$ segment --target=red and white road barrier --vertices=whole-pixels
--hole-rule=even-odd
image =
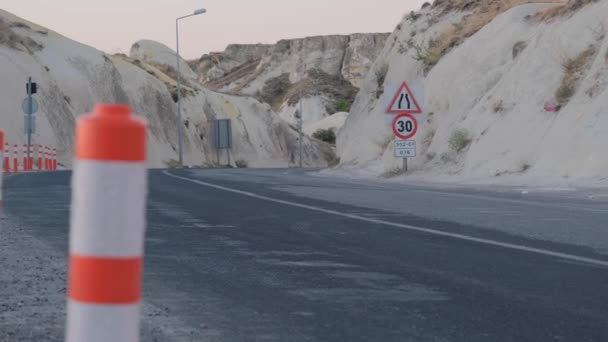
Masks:
[[[45,170],[49,170],[50,168],[50,149],[48,145],[45,145],[44,148],[44,166],[45,164],[44,168]]]
[[[17,173],[19,170],[19,159],[18,161],[19,155],[18,148],[18,144],[14,144],[13,149],[14,158],[13,161],[13,172]]]
[[[52,151],[52,170],[57,170],[57,152],[56,148],[53,148]]]
[[[3,172],[2,168],[0,168],[0,210],[2,209],[3,205],[3,201],[2,192],[3,188],[2,184]],[[0,147],[4,145],[4,131],[0,129]],[[0,156],[0,160],[4,160],[3,156],[4,155]],[[0,217],[2,217],[1,213],[0,212]],[[1,149],[0,151],[1,153]]]
[[[27,171],[28,169],[27,148],[27,144],[23,144],[23,148],[22,150],[23,154],[22,157],[23,161],[22,168],[23,171]]]
[[[29,171],[33,171],[33,157],[34,149],[33,145],[29,145],[28,147],[29,153],[28,165],[28,169]]]
[[[43,156],[43,147],[40,143],[38,146],[37,154],[38,158],[38,169],[39,171],[42,170]]]
[[[3,162],[4,166],[3,168],[5,173],[10,173],[10,146],[8,142],[5,142],[4,145],[4,153]]]
[[[77,120],[75,156],[72,180],[72,203],[70,237],[70,261],[66,342],[135,342],[140,340],[140,306],[145,224],[145,206],[147,187],[146,150],[146,123],[132,115],[129,107],[124,105],[97,105],[92,113]]]

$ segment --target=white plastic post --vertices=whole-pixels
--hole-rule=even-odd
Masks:
[[[145,204],[147,191],[146,144],[146,123],[132,115],[129,107],[122,105],[98,105],[92,114],[79,118],[76,130],[76,153],[73,167],[71,224],[70,233],[70,261],[66,342],[136,342],[140,340],[140,305],[144,244],[145,218]]]

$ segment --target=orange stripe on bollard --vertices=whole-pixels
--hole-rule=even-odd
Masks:
[[[7,167],[7,163],[4,159],[4,153],[6,153],[1,151],[3,150],[0,150],[2,156],[0,156],[0,161],[4,164],[4,168],[0,168],[0,206],[1,208],[2,200],[2,192],[3,186],[2,188],[3,169]],[[0,129],[0,148],[4,147],[4,131]],[[0,213],[0,219],[2,216],[0,211]]]
[[[14,144],[13,149],[14,157],[13,161],[14,171],[16,173],[19,171],[18,166],[18,144]]]
[[[23,157],[22,155],[23,163],[22,161],[23,168],[22,166],[23,171],[28,171],[28,165],[27,152],[28,154],[27,144],[23,144],[23,148],[22,153],[23,151]]]
[[[57,152],[56,148],[53,148],[52,165],[52,169],[55,170],[57,169]]]
[[[71,254],[70,259],[69,290],[69,297],[74,300],[87,303],[104,304],[129,304],[138,302],[140,298],[141,284],[141,275],[143,262],[141,258],[107,258],[83,256]]]
[[[146,161],[146,156],[145,144],[137,143],[137,142],[146,141],[145,121],[130,115],[130,107],[122,105],[98,105],[92,115],[80,119],[78,129],[76,133],[76,158],[82,160],[115,161]]]
[[[38,147],[37,156],[38,154],[38,169],[39,171],[42,170],[43,162],[42,163],[43,157],[43,149],[42,145],[39,144]]]

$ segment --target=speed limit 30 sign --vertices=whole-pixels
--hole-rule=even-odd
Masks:
[[[392,128],[395,135],[399,138],[405,140],[409,139],[415,136],[418,129],[418,123],[414,116],[410,114],[401,114],[396,116],[392,123]]]

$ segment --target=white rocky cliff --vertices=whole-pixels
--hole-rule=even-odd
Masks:
[[[507,175],[521,175],[564,178],[579,177],[604,178],[608,177],[608,160],[605,149],[608,144],[608,97],[606,91],[608,84],[608,2],[589,0],[549,1],[437,0],[433,5],[427,4],[420,11],[407,14],[390,37],[363,84],[347,120],[338,135],[337,148],[343,169],[373,170],[377,174],[393,171],[402,161],[393,157],[393,138],[386,109],[396,88],[405,80],[411,85],[425,113],[418,116],[420,127],[416,138],[419,156],[410,160],[410,168],[415,173],[429,175],[456,175],[472,177],[499,177]]]
[[[273,45],[231,45],[223,52],[204,55],[198,60],[190,63],[204,85],[208,88],[227,93],[254,96],[267,103],[284,119],[293,124],[297,122],[296,112],[302,103],[303,117],[305,127],[337,112],[347,110],[352,102],[370,67],[384,46],[388,34],[378,34],[363,34],[324,36],[280,41]]]
[[[60,165],[71,166],[75,118],[79,115],[90,111],[95,102],[117,102],[130,104],[136,112],[149,120],[149,161],[151,166],[164,167],[177,159],[176,147],[177,125],[176,121],[174,52],[158,43],[141,41],[142,49],[134,47],[131,56],[119,55],[112,56],[64,37],[54,32],[24,20],[4,11],[0,11],[0,77],[2,81],[0,126],[5,130],[9,143],[24,143],[21,101],[25,94],[24,83],[29,75],[38,83],[40,108],[34,142],[57,146]],[[242,165],[262,167],[286,167],[297,162],[298,133],[272,112],[270,107],[253,98],[217,93],[206,89],[197,83],[197,75],[182,61],[185,84],[183,91],[183,123],[185,131],[185,163],[190,166],[215,165],[217,156],[213,141],[213,123],[216,118],[231,118],[233,128],[233,148],[230,156],[233,166],[236,160]],[[332,157],[331,149],[327,145],[305,137],[304,144],[304,163],[308,166],[325,166]],[[225,164],[228,157],[224,152],[219,163]]]

